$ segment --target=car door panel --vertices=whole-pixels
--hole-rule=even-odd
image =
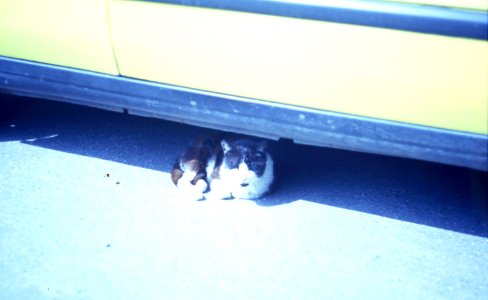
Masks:
[[[130,77],[197,89],[280,103],[446,129],[484,134],[488,133],[487,117],[488,45],[484,40],[463,38],[371,27],[196,7],[140,1],[111,0],[111,15],[114,45],[121,74]]]

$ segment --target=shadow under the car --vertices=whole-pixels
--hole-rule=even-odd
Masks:
[[[257,205],[267,207],[286,204],[298,200],[302,200],[359,211],[405,221],[488,238],[488,226],[474,200],[478,195],[473,191],[472,170],[419,161],[331,149],[298,145],[287,141],[269,142],[275,161],[277,182],[275,191],[262,199],[255,201]],[[135,116],[57,102],[0,95],[0,142],[17,140],[28,144],[166,172],[170,171],[175,158],[203,129],[173,122]]]

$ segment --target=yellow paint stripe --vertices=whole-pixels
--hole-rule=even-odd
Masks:
[[[128,76],[187,87],[325,110],[475,133],[488,134],[487,110],[488,52],[487,42],[366,27],[226,11],[161,4],[113,0],[112,13],[114,41],[121,73]]]

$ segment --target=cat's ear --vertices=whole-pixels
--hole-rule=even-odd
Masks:
[[[257,145],[256,149],[261,152],[263,152],[267,149],[267,145],[268,145],[266,141],[259,141],[261,142],[257,143]]]
[[[227,141],[223,140],[221,142],[221,146],[223,150],[224,153],[226,153],[231,150],[232,147],[231,146]]]

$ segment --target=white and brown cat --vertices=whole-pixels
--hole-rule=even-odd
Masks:
[[[219,134],[212,136],[205,136],[198,139],[191,145],[177,158],[172,171],[172,181],[186,198],[198,200],[213,198],[224,199],[236,198],[247,199],[257,199],[268,193],[274,180],[274,171],[273,160],[267,149],[267,142],[229,136],[225,137]]]

